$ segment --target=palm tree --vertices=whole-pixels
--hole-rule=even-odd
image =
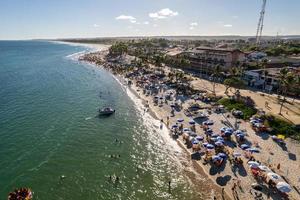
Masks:
[[[268,61],[269,60],[265,59],[262,61],[262,65],[264,72],[264,81],[263,90],[265,90],[267,77],[268,72],[266,70],[266,66]]]
[[[281,90],[281,92],[283,96],[283,98],[281,102],[280,108],[279,115],[282,115],[282,109],[283,105],[286,100],[286,94],[288,90],[288,89],[294,82],[295,81],[293,73],[289,71],[289,69],[285,67],[280,70],[279,78]]]
[[[216,82],[219,77],[220,77],[221,73],[221,66],[218,64],[214,67],[212,76],[213,90],[213,95],[216,95],[215,88]]]

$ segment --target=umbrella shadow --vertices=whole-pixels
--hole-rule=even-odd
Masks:
[[[208,120],[208,118],[206,117],[200,117],[192,119],[197,123],[201,125],[202,125],[203,122]]]
[[[262,132],[260,133],[256,133],[256,135],[257,135],[264,140],[268,140],[270,136],[268,133]]]
[[[216,183],[221,186],[226,186],[229,181],[231,180],[231,176],[230,175],[226,175],[224,176],[220,176],[216,178]]]
[[[237,167],[239,175],[245,177],[248,175],[248,174],[244,166],[245,165],[238,165]]]
[[[225,140],[225,145],[231,148],[236,148],[237,147],[237,143],[235,141],[231,140]]]
[[[196,152],[192,154],[191,155],[191,159],[196,160],[201,160],[201,153],[200,152]]]
[[[224,170],[226,166],[226,162],[228,161],[224,160],[222,164],[219,166],[217,166],[211,162],[211,167],[209,171],[210,176],[211,175],[215,175],[223,171],[224,171]]]
[[[296,154],[289,152],[288,155],[289,159],[295,161],[297,160]]]

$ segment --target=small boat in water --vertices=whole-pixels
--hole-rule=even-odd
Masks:
[[[116,112],[115,111],[115,110],[110,107],[106,107],[102,109],[99,109],[99,115],[110,115]]]

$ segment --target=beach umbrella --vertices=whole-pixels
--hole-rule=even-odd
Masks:
[[[194,125],[195,123],[195,121],[194,120],[190,120],[189,123],[190,125]]]
[[[240,134],[244,134],[244,132],[240,130],[239,130],[235,131],[235,133],[236,135]]]
[[[160,97],[158,96],[153,97],[156,99],[157,99]]]
[[[222,141],[224,141],[223,137],[219,136],[218,135],[217,140],[224,142]]]
[[[199,144],[199,141],[197,140],[195,140],[191,143],[195,144]]]
[[[243,150],[250,148],[249,145],[245,144],[242,144],[241,147]]]
[[[207,144],[206,147],[208,149],[214,149],[214,145],[210,144]]]
[[[189,128],[183,128],[184,133],[185,132],[188,132],[192,130]]]
[[[225,131],[224,134],[224,136],[228,137],[232,135],[232,133],[227,131]]]
[[[254,161],[249,161],[248,164],[250,167],[251,168],[258,168],[259,165],[260,164]]]
[[[219,146],[223,146],[224,144],[220,141],[218,141],[214,143],[216,144],[214,145]]]
[[[179,118],[178,120],[177,118],[177,122],[181,123],[185,120],[183,118]]]
[[[191,131],[190,131],[187,133],[191,136],[196,137],[197,135],[195,132]]]
[[[234,152],[233,155],[235,157],[240,157],[241,155],[241,153],[239,152]]]
[[[196,136],[196,140],[201,141],[205,140],[204,139],[204,137],[202,136]]]
[[[226,127],[222,127],[220,130],[221,132],[225,132],[227,128]]]
[[[175,124],[173,126],[172,124],[172,129],[177,128],[179,127],[177,126],[179,125]]]
[[[259,169],[263,171],[267,172],[271,171],[267,166],[261,165],[257,167],[259,168]]]
[[[226,131],[233,133],[234,130],[231,128],[227,128]]]
[[[287,193],[291,191],[292,189],[290,185],[288,183],[284,182],[278,182],[276,186],[276,188],[280,191],[284,193]]]
[[[217,138],[219,135],[215,133],[214,133],[210,135],[212,136],[210,137]]]
[[[210,140],[214,142],[218,141],[216,137],[211,137]]]
[[[212,133],[214,131],[210,128],[206,130],[206,133]]]
[[[205,147],[209,144],[206,142],[202,144],[203,146],[204,147]]]
[[[236,135],[238,138],[244,138],[246,136],[242,133],[240,133]]]
[[[160,97],[158,98],[162,100],[163,98],[164,97]]]
[[[251,147],[253,148],[250,148],[246,149],[247,151],[252,152],[259,153],[260,152],[259,149],[255,148]]]
[[[220,153],[216,155],[218,155],[218,156],[224,159],[228,157],[227,156],[225,153]]]
[[[282,180],[282,178],[277,174],[273,172],[269,172],[268,174],[267,172],[267,175],[271,180],[276,181],[277,181],[277,182]]]
[[[217,155],[213,155],[215,156],[212,156],[212,160],[213,162],[222,160],[222,158]]]
[[[173,108],[176,106],[173,104],[169,105]]]

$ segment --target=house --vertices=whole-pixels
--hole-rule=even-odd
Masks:
[[[266,68],[266,70],[263,69],[251,70],[245,72],[243,77],[246,82],[248,86],[253,87],[259,89],[264,89],[270,92],[272,91],[276,91],[279,87],[280,81],[279,77],[280,71],[283,68]],[[289,70],[293,71],[294,73],[299,74],[299,68],[291,67],[289,67]]]
[[[188,51],[184,51],[182,54],[189,60],[190,64],[189,69],[195,71],[201,72],[210,73],[213,71],[213,67],[219,64],[224,71],[228,71],[231,67],[237,64],[245,61],[245,53],[237,49],[222,48],[202,47],[198,47]]]

